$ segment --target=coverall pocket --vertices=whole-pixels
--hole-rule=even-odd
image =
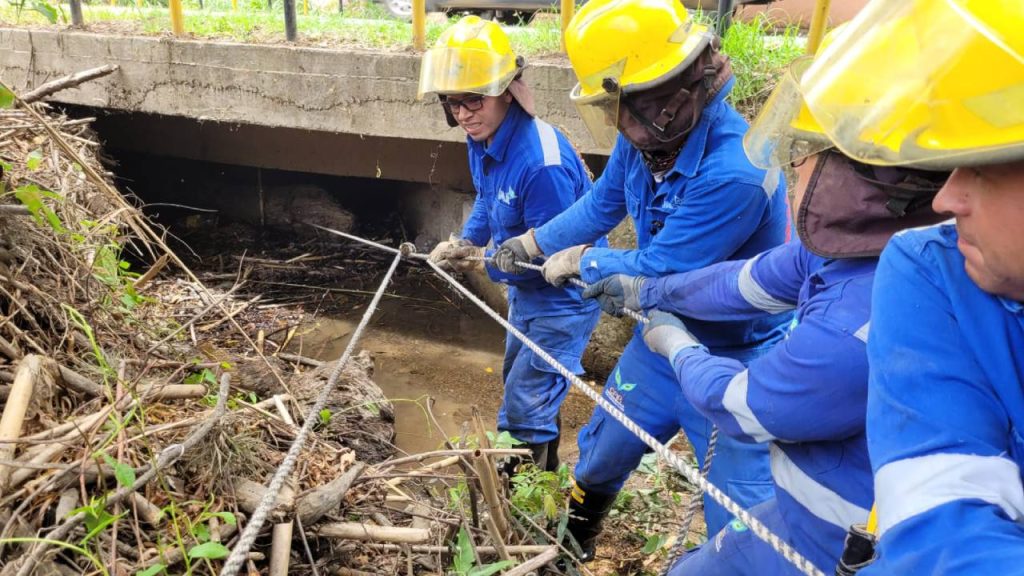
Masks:
[[[507,205],[501,202],[495,202],[494,214],[495,220],[502,226],[507,229],[519,225],[523,220],[523,214],[520,206],[516,205]]]

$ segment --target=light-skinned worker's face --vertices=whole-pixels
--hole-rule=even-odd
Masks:
[[[955,170],[933,202],[934,211],[954,215],[959,236],[958,247],[965,258],[965,270],[978,286],[987,292],[1019,301],[1024,301],[1024,199],[1024,160],[1012,163]]]
[[[505,117],[512,100],[512,95],[507,92],[497,97],[466,94],[451,95],[446,98],[446,103],[455,119],[471,139],[477,142],[483,142],[490,143]]]

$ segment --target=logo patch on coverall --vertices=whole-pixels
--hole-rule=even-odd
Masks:
[[[508,206],[512,206],[513,201],[517,198],[517,196],[513,188],[509,187],[507,191],[499,191],[497,195],[497,199],[504,204]]]
[[[628,393],[637,386],[633,383],[623,382],[621,375],[620,369],[617,367],[614,375],[614,387],[606,387],[606,395],[620,410],[624,410],[624,402],[623,393]]]

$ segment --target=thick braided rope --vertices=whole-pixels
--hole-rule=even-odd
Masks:
[[[809,576],[826,576],[820,570],[740,506],[716,486],[701,476],[699,471],[689,466],[680,458],[606,400],[539,346],[531,340],[450,275],[434,263],[427,260],[428,265],[440,276],[517,338],[532,351],[539,356],[628,430],[640,439],[694,484],[709,495],[729,512],[738,518],[757,536],[768,544],[801,572]]]
[[[402,257],[399,252],[394,259],[337,364],[329,376],[327,384],[321,392],[312,408],[308,411],[302,427],[293,442],[284,460],[275,473],[261,501],[250,519],[221,571],[221,576],[235,576],[246,560],[249,552],[270,510],[274,505],[279,492],[292,471],[307,437],[334,388],[341,373],[376,309]]]
[[[660,576],[666,576],[673,565],[683,552],[685,548],[685,543],[694,519],[701,505],[703,491],[694,496],[689,503],[681,523],[678,538],[670,550]],[[719,431],[716,425],[712,430],[708,442],[708,446],[703,465],[700,472],[702,478],[707,479],[710,471],[711,462],[714,456],[714,451],[717,441]]]

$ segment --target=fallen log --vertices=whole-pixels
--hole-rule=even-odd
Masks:
[[[340,476],[334,480],[324,485],[300,495],[296,502],[296,514],[304,526],[309,526],[320,520],[327,513],[337,509],[351,486],[361,474],[365,468],[365,462],[355,462]]]

